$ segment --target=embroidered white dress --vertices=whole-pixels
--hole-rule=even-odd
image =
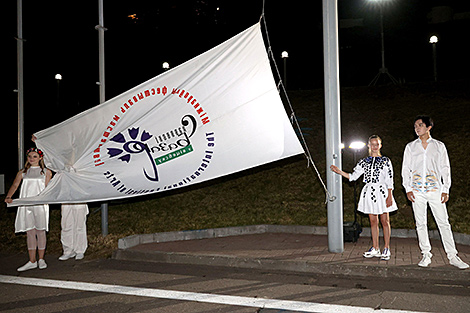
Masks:
[[[354,169],[353,173],[350,176],[350,181],[354,181],[364,174],[363,181],[365,184],[361,192],[358,205],[358,211],[367,214],[373,214],[377,215],[394,211],[398,209],[394,198],[392,196],[392,205],[387,208],[386,201],[388,194],[388,189],[394,189],[393,178],[393,169],[391,161],[388,157],[383,156],[381,157],[368,157],[360,160]]]
[[[15,223],[15,232],[24,232],[33,229],[48,231],[49,213],[49,206],[45,204],[43,205],[36,205],[22,206],[18,207]],[[41,174],[41,169],[38,165],[37,167],[30,167],[26,173],[23,173],[23,178],[20,190],[20,198],[23,198],[38,195],[45,187],[45,169],[43,174]]]

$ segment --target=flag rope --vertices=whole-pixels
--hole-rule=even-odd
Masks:
[[[287,93],[284,83],[281,78],[280,72],[275,59],[274,54],[272,50],[268,32],[266,20],[264,10],[265,4],[265,0],[263,0],[263,6],[260,21],[263,20],[264,28],[267,42],[268,46],[267,51],[272,61],[279,80],[278,87],[278,91],[282,91],[286,97],[286,101],[291,112],[291,117],[290,115],[291,122],[298,130],[302,143],[304,147],[304,154],[307,160],[307,169],[311,164],[318,178],[324,189],[326,197],[325,204],[329,201],[334,201],[337,197],[332,196],[323,180],[319,171],[314,162],[308,147],[307,143],[303,134],[297,118]]]

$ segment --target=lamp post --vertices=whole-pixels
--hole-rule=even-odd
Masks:
[[[436,45],[437,47],[438,37],[435,35],[434,35],[430,37],[429,42],[431,45],[432,43],[433,57],[433,67],[434,81],[437,82],[437,50]]]
[[[62,76],[61,74],[57,74],[56,73],[55,78],[57,82],[57,102],[56,104],[58,109],[60,106],[60,81],[62,80]]]
[[[366,144],[363,142],[359,141],[355,141],[350,144],[349,148],[353,150],[353,156],[354,166],[356,165],[357,159],[357,154]],[[354,215],[356,221],[357,203],[357,193],[356,189],[357,181],[356,179],[353,184],[353,188],[354,196],[353,194],[354,204]]]
[[[377,85],[376,84],[382,74],[387,76],[392,82],[393,84],[397,84],[398,83],[396,79],[389,73],[387,68],[385,66],[385,53],[384,36],[383,15],[383,3],[389,0],[371,0],[369,1],[378,3],[380,15],[380,21],[381,43],[381,59],[382,65],[378,73],[374,78],[369,85],[369,86],[373,85]]]
[[[284,86],[287,90],[287,83],[286,66],[287,68],[286,64],[287,64],[288,53],[287,51],[283,51],[281,54],[282,59],[283,57],[284,71],[284,80],[283,84],[284,82]]]
[[[357,154],[361,149],[365,147],[366,143],[359,141],[355,141],[351,143],[349,147],[351,149],[354,151],[354,156],[353,160],[355,165],[357,161]]]

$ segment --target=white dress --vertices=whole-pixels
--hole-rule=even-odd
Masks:
[[[388,196],[388,189],[394,189],[393,178],[393,169],[391,161],[388,157],[383,156],[381,157],[368,157],[360,160],[354,169],[353,173],[350,176],[350,181],[357,180],[362,175],[364,175],[363,180],[365,184],[361,192],[358,205],[358,211],[367,214],[372,214],[377,215],[398,210],[395,200],[392,195],[392,205],[389,207],[386,206],[386,200]]]
[[[31,205],[18,207],[15,223],[15,232],[24,232],[33,229],[48,231],[49,213],[49,206],[46,204],[42,205]],[[20,198],[35,196],[39,194],[45,188],[46,172],[45,168],[43,174],[41,174],[41,168],[38,166],[34,167],[30,167],[27,172],[22,174],[23,176],[22,184],[20,190]]]

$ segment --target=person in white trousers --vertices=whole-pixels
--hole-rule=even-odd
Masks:
[[[62,204],[61,209],[61,241],[63,248],[63,255],[59,257],[59,260],[64,261],[73,258],[80,260],[84,258],[84,254],[87,248],[86,216],[89,212],[87,204]]]
[[[418,265],[422,267],[428,267],[431,263],[432,256],[427,224],[427,205],[429,204],[433,215],[437,223],[440,233],[443,245],[447,255],[450,264],[461,269],[469,268],[469,265],[464,262],[459,258],[448,217],[446,203],[449,199],[449,192],[451,185],[451,175],[449,158],[444,143],[431,137],[430,132],[434,125],[433,120],[428,116],[423,115],[415,117],[414,129],[419,138],[407,144],[405,148],[403,159],[402,173],[403,185],[406,191],[407,198],[411,201],[415,219],[419,245],[423,256]]]

